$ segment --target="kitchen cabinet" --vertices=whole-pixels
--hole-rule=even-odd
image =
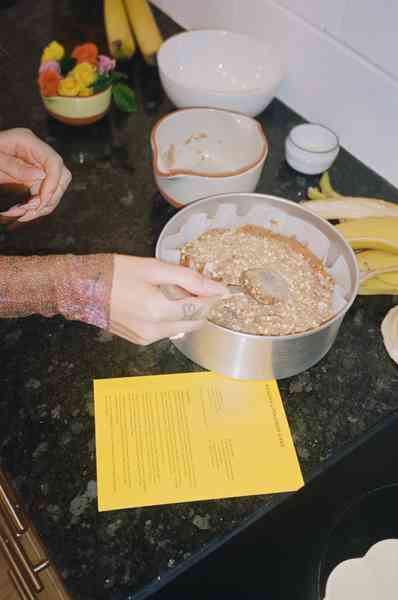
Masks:
[[[20,504],[4,473],[0,470],[0,600],[34,600],[38,598],[42,600],[71,600],[63,585],[61,580],[47,555],[46,549],[40,540],[37,532],[21,509]]]

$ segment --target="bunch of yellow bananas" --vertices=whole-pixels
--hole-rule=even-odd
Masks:
[[[154,62],[156,54],[162,44],[163,40],[155,19],[147,0],[104,0],[104,20],[110,54],[117,60],[125,60],[132,57],[136,49],[137,44],[146,62],[150,64]]]
[[[329,174],[325,171],[320,180],[320,188],[308,188],[309,200],[301,204],[312,212],[329,220],[341,221],[335,226],[355,250],[362,279],[359,294],[365,295],[382,294],[394,295],[398,294],[398,204],[373,198],[353,197],[343,196],[336,191],[331,184]]]

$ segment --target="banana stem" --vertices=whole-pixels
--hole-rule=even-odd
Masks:
[[[323,194],[327,198],[343,198],[343,195],[339,194],[333,187],[331,183],[330,176],[328,171],[327,171],[322,174],[322,175],[320,179],[320,189]]]

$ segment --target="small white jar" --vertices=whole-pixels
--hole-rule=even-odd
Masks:
[[[286,139],[285,146],[285,157],[287,162],[292,168],[301,173],[313,175],[322,173],[331,167],[339,152],[339,140],[336,134],[331,130],[323,125],[311,123],[296,126],[292,129]]]

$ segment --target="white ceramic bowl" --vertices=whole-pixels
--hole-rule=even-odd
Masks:
[[[158,64],[161,81],[166,93],[175,106],[179,108],[190,107],[215,107],[240,112],[250,116],[255,116],[263,111],[273,98],[282,79],[282,66],[274,51],[269,47],[257,40],[242,34],[218,30],[198,30],[181,33],[173,36],[163,43],[158,53]]]
[[[286,140],[285,147],[285,157],[288,164],[297,171],[304,174],[318,174],[323,172],[330,168],[337,156],[339,151],[339,140],[336,134],[325,126],[312,123],[297,125],[290,132]]]
[[[172,205],[179,208],[201,198],[222,193],[243,192],[253,192],[257,186],[268,151],[268,144],[262,127],[256,120],[245,115],[217,109],[193,108],[174,111],[160,120],[155,124],[151,134],[151,142],[153,153],[153,169],[156,182],[163,197]]]

